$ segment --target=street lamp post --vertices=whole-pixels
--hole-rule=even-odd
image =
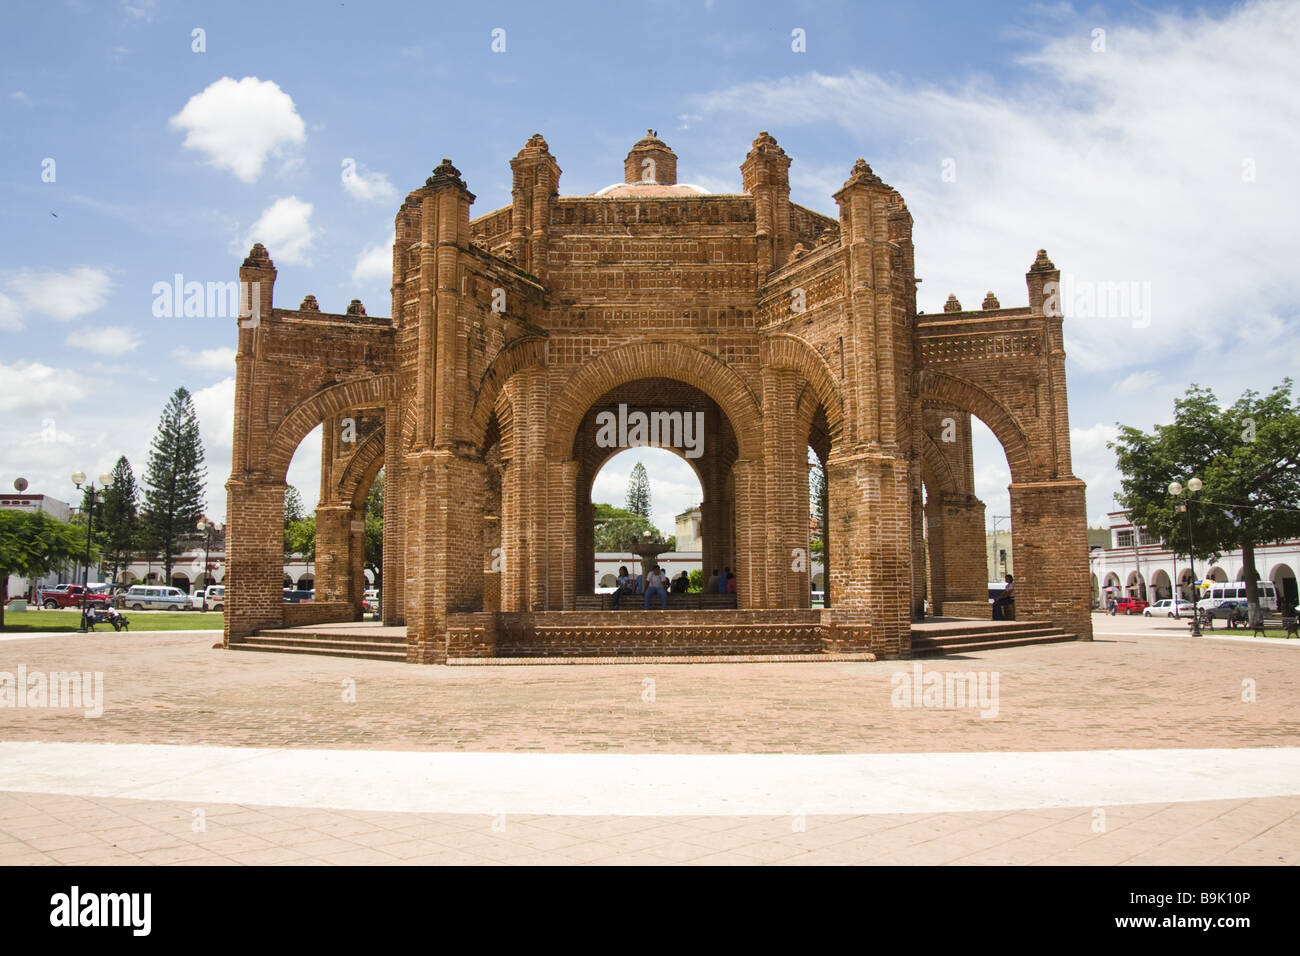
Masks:
[[[205,518],[200,518],[196,526],[197,530],[204,534],[204,558],[205,556],[203,571],[205,593],[207,587],[211,582],[210,551],[213,533],[220,533],[224,526],[221,522],[210,522]],[[206,595],[201,604],[201,609],[207,611]]]
[[[104,473],[97,477],[101,487],[97,490],[93,482],[88,484],[85,491],[88,500],[86,542],[83,572],[81,610],[79,633],[88,633],[87,621],[90,548],[93,531],[93,515],[97,494],[108,489],[112,483],[112,474]],[[82,472],[77,472],[70,476],[78,490],[82,490],[82,485],[86,483],[86,475]]]
[[[1191,571],[1194,607],[1191,630],[1191,636],[1201,637],[1199,617],[1199,588],[1197,584],[1194,566],[1193,528],[1190,509],[1191,495],[1202,490],[1203,484],[1199,478],[1193,477],[1188,480],[1186,488],[1187,496],[1177,507],[1179,511],[1185,512],[1187,516],[1189,560],[1189,567]],[[1184,494],[1184,487],[1179,481],[1173,481],[1168,487],[1169,494],[1177,498]]]

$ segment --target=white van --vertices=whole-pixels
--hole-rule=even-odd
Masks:
[[[211,585],[196,591],[191,596],[191,603],[193,607],[202,611],[215,610],[224,612],[224,585]]]
[[[150,585],[138,585],[130,587],[123,597],[123,606],[135,610],[156,609],[163,610],[184,610],[190,607],[189,596],[179,589],[174,587]]]
[[[1246,601],[1246,586],[1244,582],[1224,584],[1216,583],[1202,595],[1201,602],[1203,606],[1207,604],[1211,609],[1216,608],[1226,601],[1235,600]],[[1273,611],[1277,610],[1277,600],[1274,584],[1260,580],[1258,584],[1258,593],[1261,610]]]

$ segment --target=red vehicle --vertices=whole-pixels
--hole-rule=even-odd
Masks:
[[[1122,597],[1117,600],[1115,604],[1115,614],[1122,613],[1126,615],[1143,612],[1150,606],[1148,601],[1134,597]]]
[[[106,609],[110,606],[111,598],[105,587],[92,585],[88,589],[76,583],[38,590],[37,603],[47,609],[66,608],[81,609],[83,592],[88,591],[86,606],[90,608]]]

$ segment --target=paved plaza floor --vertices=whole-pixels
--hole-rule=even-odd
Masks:
[[[67,706],[0,706],[0,863],[875,863],[1292,864],[1300,853],[1300,642],[1188,637],[1180,622],[1096,616],[1097,641],[1010,648],[923,661],[772,664],[662,664],[462,668],[216,650],[214,633],[181,632],[0,638],[0,679],[74,671],[102,675],[102,694]]]

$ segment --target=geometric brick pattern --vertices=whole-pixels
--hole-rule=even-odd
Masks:
[[[1090,638],[1083,484],[1071,472],[1061,319],[1047,306],[1060,273],[1041,251],[1027,275],[1029,306],[1002,309],[994,296],[977,312],[916,313],[912,218],[902,197],[859,159],[836,199],[837,218],[790,202],[789,157],[768,133],[760,133],[741,166],[741,192],[713,196],[677,183],[676,156],[652,133],[627,154],[623,183],[591,196],[561,196],[559,164],[539,133],[511,160],[512,203],[471,220],[472,195],[449,159],[405,199],[395,217],[391,316],[373,317],[356,301],[342,313],[324,313],[310,296],[297,310],[274,307],[275,265],[259,243],[242,264],[240,279],[256,285],[257,318],[238,327],[234,453],[230,480],[227,644],[286,624],[286,614],[354,620],[360,612],[365,492],[380,466],[386,471],[383,623],[407,629],[407,661],[427,663],[498,654],[528,615],[570,610],[592,589],[590,483],[613,450],[597,443],[596,415],[623,405],[703,416],[701,453],[687,457],[701,480],[704,563],[736,573],[739,609],[768,616],[732,638],[717,637],[717,621],[687,620],[649,643],[704,649],[744,643],[813,644],[811,632],[787,629],[781,614],[810,609],[807,449],[823,460],[828,486],[827,610],[815,613],[822,648],[906,658],[926,588],[937,606],[978,602],[984,576],[983,504],[974,497],[969,422],[979,416],[1002,442],[1011,467],[1019,614]],[[301,437],[323,422],[322,485],[317,517],[318,585],[325,609],[286,612],[279,602],[284,474]],[[590,610],[584,628],[629,627]]]

